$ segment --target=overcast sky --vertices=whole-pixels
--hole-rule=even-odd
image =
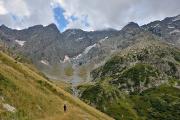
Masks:
[[[97,30],[101,29],[110,28],[120,29],[129,22],[134,21],[141,25],[156,20],[160,20],[166,17],[175,16],[180,14],[180,0],[0,0],[0,24],[4,24],[9,27],[19,29],[27,28],[27,27],[39,24],[47,25],[51,23],[55,23],[60,30],[63,31],[69,28],[79,28],[85,30]]]

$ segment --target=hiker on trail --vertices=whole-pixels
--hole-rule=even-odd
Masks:
[[[64,105],[64,112],[68,111],[67,110],[67,107],[65,103]]]

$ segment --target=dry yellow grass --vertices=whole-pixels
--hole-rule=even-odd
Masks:
[[[5,54],[1,52],[0,53],[0,73],[1,75],[6,77],[6,79],[10,81],[9,82],[10,86],[15,86],[14,89],[9,88],[11,87],[6,86],[4,87],[0,85],[0,89],[4,89],[3,94],[5,98],[5,102],[7,102],[12,105],[15,106],[18,112],[11,115],[11,113],[1,115],[1,113],[0,112],[0,117],[10,118],[10,116],[16,117],[23,120],[25,116],[27,120],[28,119],[51,120],[112,120],[112,118],[86,104],[77,98],[74,97],[60,88],[60,87],[51,82],[47,80],[36,72],[33,71],[23,64],[15,61],[15,60]],[[66,101],[68,108],[68,110],[65,114],[63,111],[63,105]],[[22,113],[23,110],[23,115]]]
[[[66,91],[66,90],[71,88],[71,87],[70,83],[65,82],[61,80],[51,80],[53,83],[62,89]]]

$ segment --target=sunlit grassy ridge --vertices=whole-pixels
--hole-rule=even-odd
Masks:
[[[47,80],[42,76],[35,72],[34,68],[28,69],[30,68],[23,64],[16,61],[2,52],[0,52],[0,109],[0,119],[7,120],[11,119],[18,120],[33,120],[37,119],[58,120],[79,120],[83,119],[98,120],[110,120],[113,119],[104,114],[87,105],[81,101],[77,98],[75,98],[51,82]],[[8,112],[8,110],[3,107],[4,104],[8,104],[16,109],[15,112]],[[68,109],[67,113],[63,113],[63,107],[64,103],[67,103]]]

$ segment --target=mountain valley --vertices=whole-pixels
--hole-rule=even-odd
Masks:
[[[180,25],[180,15],[172,17],[168,17],[162,20],[158,20],[141,26],[134,22],[130,22],[120,30],[108,29],[93,31],[84,31],[80,29],[68,29],[63,32],[59,31],[55,24],[51,24],[47,26],[39,25],[20,30],[12,29],[4,25],[0,25],[0,119],[5,120],[30,120],[34,119],[61,120],[126,120],[179,120],[180,116]],[[68,105],[68,112],[66,113],[62,110],[64,104]]]

